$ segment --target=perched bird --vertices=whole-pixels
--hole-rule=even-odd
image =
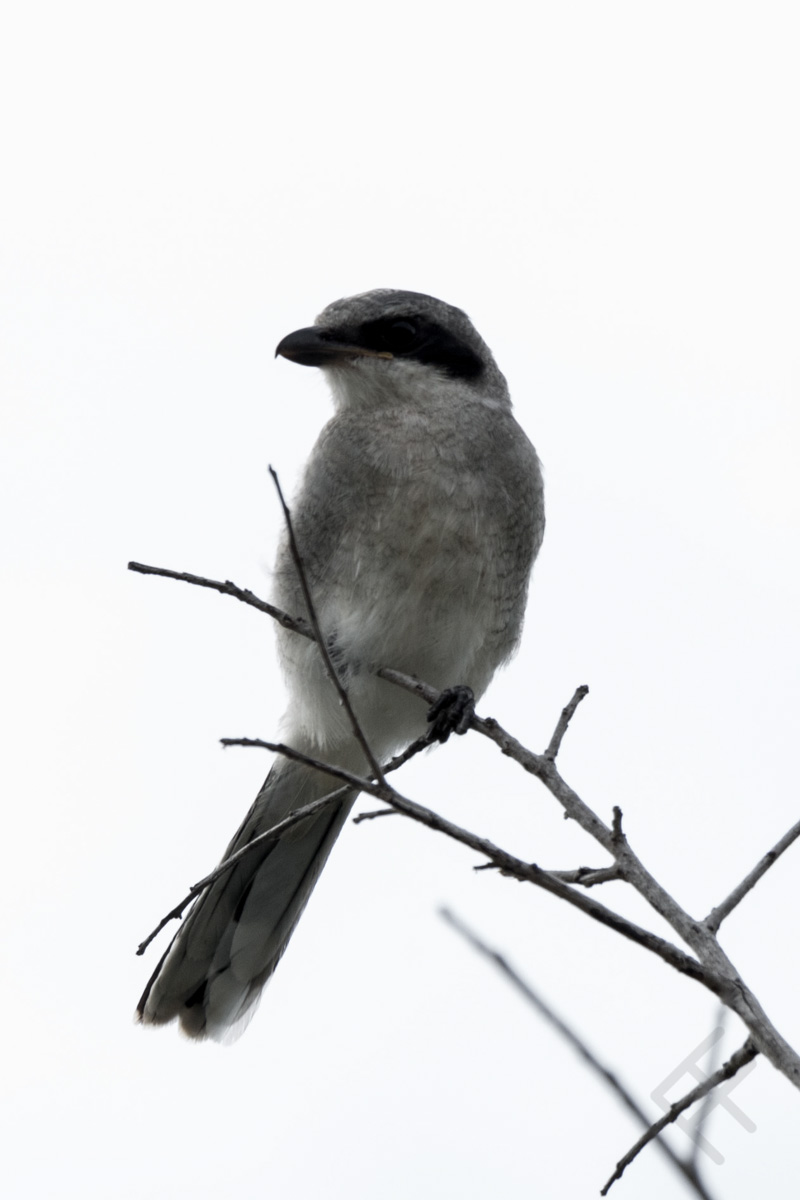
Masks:
[[[416,676],[438,689],[455,688],[456,709],[471,692],[478,698],[519,643],[530,573],[544,530],[543,486],[536,452],[512,414],[508,387],[488,348],[463,311],[421,293],[382,289],[335,301],[309,326],[285,337],[275,354],[325,371],[336,410],[313,448],[291,516],[318,621],[371,749],[379,762],[426,731],[426,709],[420,700],[376,676],[373,669],[385,665]],[[357,796],[355,792],[257,847],[200,895],[150,980],[137,1008],[144,1024],[162,1024],[177,1018],[188,1036],[227,1039],[240,1033],[281,956]],[[303,753],[363,774],[368,765],[314,642],[278,627],[279,650],[290,696],[283,741]],[[334,790],[338,782],[303,764],[279,758],[225,854],[226,858],[299,807]],[[276,603],[294,616],[308,616],[296,567],[284,534],[276,566]],[[442,739],[460,718],[444,711],[435,734]]]

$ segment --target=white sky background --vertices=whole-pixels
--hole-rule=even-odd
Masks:
[[[797,818],[799,331],[798,32],[794,5],[721,3],[367,4],[29,3],[7,12],[0,35],[2,372],[6,746],[3,897],[3,1192],[15,1197],[345,1197],[349,1199],[594,1196],[639,1130],[565,1046],[435,915],[445,901],[505,952],[643,1100],[716,1024],[716,1006],[702,989],[536,890],[472,869],[476,856],[396,817],[346,830],[253,1024],[232,1049],[135,1028],[130,1014],[160,951],[132,952],[156,921],[217,859],[269,768],[266,755],[218,749],[218,736],[274,735],[284,702],[268,620],[226,598],[125,572],[129,558],[235,580],[265,595],[280,522],[266,464],[289,488],[330,409],[321,375],[272,358],[274,344],[338,296],[383,285],[430,292],[466,309],[494,351],[546,470],[549,529],[535,575],[523,649],[479,706],[539,750],[577,683],[592,687],[561,752],[564,775],[606,820],[618,802],[634,848],[698,918],[705,914]],[[473,734],[410,766],[396,781],[405,793],[546,867],[604,861],[540,787]],[[717,1200],[795,1194],[798,1095],[762,1061],[733,1097],[759,1128],[751,1135],[721,1111],[708,1134],[727,1161],[706,1171]],[[795,847],[723,927],[723,942],[786,1037],[800,1043]],[[688,1194],[652,1149],[613,1189],[618,1198]],[[648,922],[644,908],[615,884],[599,897]],[[724,1042],[726,1056],[745,1036],[732,1020]]]

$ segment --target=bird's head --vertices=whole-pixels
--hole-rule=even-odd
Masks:
[[[401,290],[379,289],[332,302],[318,317],[314,325],[291,333],[279,343],[275,354],[303,365],[320,367],[326,371],[338,406],[425,401],[425,395],[472,392],[484,401],[505,407],[509,405],[507,385],[489,350],[463,311],[425,294]]]

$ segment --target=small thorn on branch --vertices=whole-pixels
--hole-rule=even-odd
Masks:
[[[494,870],[503,876],[513,878],[520,878],[512,872],[508,870],[498,863],[492,862],[485,862],[487,863],[478,864],[473,867],[474,872],[481,871]]]
[[[393,815],[397,815],[397,810],[388,807],[380,810],[374,810],[359,814],[352,819],[352,824],[357,825],[363,822],[377,818]]]

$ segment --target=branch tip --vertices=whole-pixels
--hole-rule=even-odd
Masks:
[[[644,1147],[660,1135],[664,1128],[673,1123],[687,1109],[710,1093],[715,1087],[731,1078],[760,1053],[752,1039],[748,1038],[740,1049],[734,1053],[727,1062],[674,1104],[670,1108],[659,1120],[651,1124],[642,1136],[617,1164],[614,1172],[600,1192],[601,1196],[606,1196],[613,1184],[618,1180]],[[686,1163],[687,1168],[696,1176],[696,1166],[692,1163]]]
[[[703,923],[709,933],[716,934],[722,922],[734,909],[784,852],[800,835],[800,821],[798,821],[762,858],[748,874],[719,905],[713,909]]]
[[[439,911],[441,917],[475,950],[488,959],[580,1056],[610,1087],[626,1107],[645,1128],[649,1125],[649,1120],[632,1095],[621,1082],[615,1073],[603,1064],[580,1037],[544,1000],[516,970],[503,955],[484,941],[469,927],[444,906]],[[658,1145],[664,1154],[681,1173],[703,1200],[710,1200],[709,1194],[703,1186],[694,1167],[679,1157],[666,1142],[659,1140]]]
[[[570,722],[578,706],[588,693],[589,689],[587,685],[579,685],[570,701],[562,711],[558,723],[543,757],[551,763],[555,761]]]

